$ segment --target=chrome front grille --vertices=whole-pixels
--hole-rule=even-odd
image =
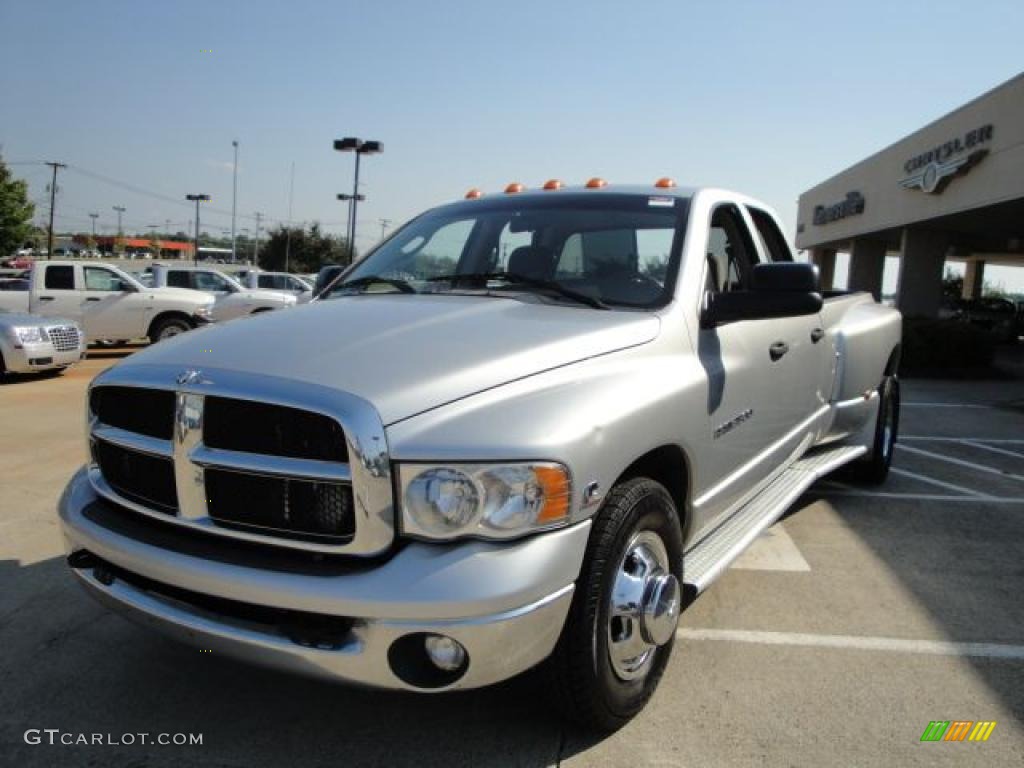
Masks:
[[[89,476],[97,492],[137,512],[219,535],[317,551],[373,555],[389,547],[394,531],[389,464],[383,430],[375,411],[362,400],[317,386],[275,380],[272,388],[259,376],[211,370],[191,378],[163,371],[161,366],[113,368],[97,379],[90,392],[90,444],[93,460]]]
[[[56,350],[62,352],[78,350],[81,341],[78,328],[74,326],[56,326],[46,328],[47,335]]]

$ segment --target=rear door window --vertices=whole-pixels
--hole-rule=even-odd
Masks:
[[[74,277],[74,266],[47,266],[45,274],[45,288],[49,290],[75,290]]]
[[[167,272],[167,285],[171,287],[186,288],[191,288],[192,286],[189,279],[189,273],[181,270],[172,270]]]

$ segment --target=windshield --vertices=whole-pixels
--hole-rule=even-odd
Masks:
[[[473,201],[440,208],[415,219],[351,269],[333,285],[326,298],[351,293],[344,285],[357,281],[368,292],[393,292],[397,288],[387,280],[403,283],[420,293],[532,291],[552,302],[586,304],[571,296],[589,297],[595,306],[649,308],[667,304],[674,281],[681,246],[676,235],[683,231],[688,201],[682,198],[639,195],[554,192],[546,196]],[[476,275],[475,280],[455,280],[458,275]],[[525,280],[499,278],[505,274]],[[384,278],[377,285],[369,278]],[[555,290],[544,290],[545,283]]]

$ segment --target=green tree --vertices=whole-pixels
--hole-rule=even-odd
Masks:
[[[95,252],[97,248],[97,241],[93,235],[89,234],[85,240],[85,246],[87,250],[91,252]]]
[[[26,181],[14,179],[5,163],[0,157],[0,257],[6,257],[32,240],[33,228],[31,221],[36,207],[28,198],[28,186]]]
[[[151,238],[148,246],[148,250],[154,259],[160,258],[161,254],[161,245],[159,237],[154,233]]]
[[[294,272],[316,272],[325,264],[348,264],[348,251],[345,238],[326,234],[322,232],[318,223],[314,222],[309,228],[280,226],[268,232],[268,239],[260,243],[259,266],[269,270],[283,270],[287,261],[288,270]]]

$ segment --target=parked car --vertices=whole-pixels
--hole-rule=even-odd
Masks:
[[[14,269],[26,269],[31,267],[33,260],[29,256],[19,255],[14,257],[9,258],[2,262],[2,266]]]
[[[70,319],[55,317],[46,317],[0,310],[0,374],[40,372],[60,373],[86,356],[86,336],[76,322]]]
[[[36,263],[32,270],[28,291],[0,291],[0,309],[44,316],[66,317],[78,323],[84,331],[88,341],[147,337],[152,341],[162,340],[210,322],[213,317],[214,297],[191,290],[159,290],[147,288],[125,272],[112,265],[53,260]]]
[[[956,301],[952,309],[952,318],[986,329],[1001,341],[1014,342],[1024,333],[1024,315],[1016,303],[1008,299],[993,297],[986,297],[977,299]]]
[[[845,464],[872,483],[887,476],[898,426],[900,315],[864,293],[819,293],[816,267],[795,261],[773,212],[750,197],[715,189],[680,189],[663,180],[656,185],[501,195],[442,206],[413,220],[366,256],[316,307],[229,324],[138,353],[99,375],[88,393],[91,461],[72,478],[58,506],[70,568],[89,593],[109,608],[199,647],[280,668],[384,688],[428,692],[481,687],[545,663],[552,696],[573,717],[599,729],[616,729],[641,710],[654,691],[671,654],[680,612],[817,479]]]
[[[212,317],[217,321],[222,322],[243,316],[278,309],[295,307],[297,301],[295,296],[285,292],[245,288],[238,281],[219,271],[205,267],[199,267],[155,264],[143,272],[151,277],[147,278],[155,288],[171,287],[188,288],[212,294],[216,299]]]
[[[263,271],[256,269],[249,269],[238,272],[235,277],[244,286],[249,289],[262,289],[278,291],[294,295],[298,303],[308,303],[313,297],[313,284],[299,276],[284,272]]]

